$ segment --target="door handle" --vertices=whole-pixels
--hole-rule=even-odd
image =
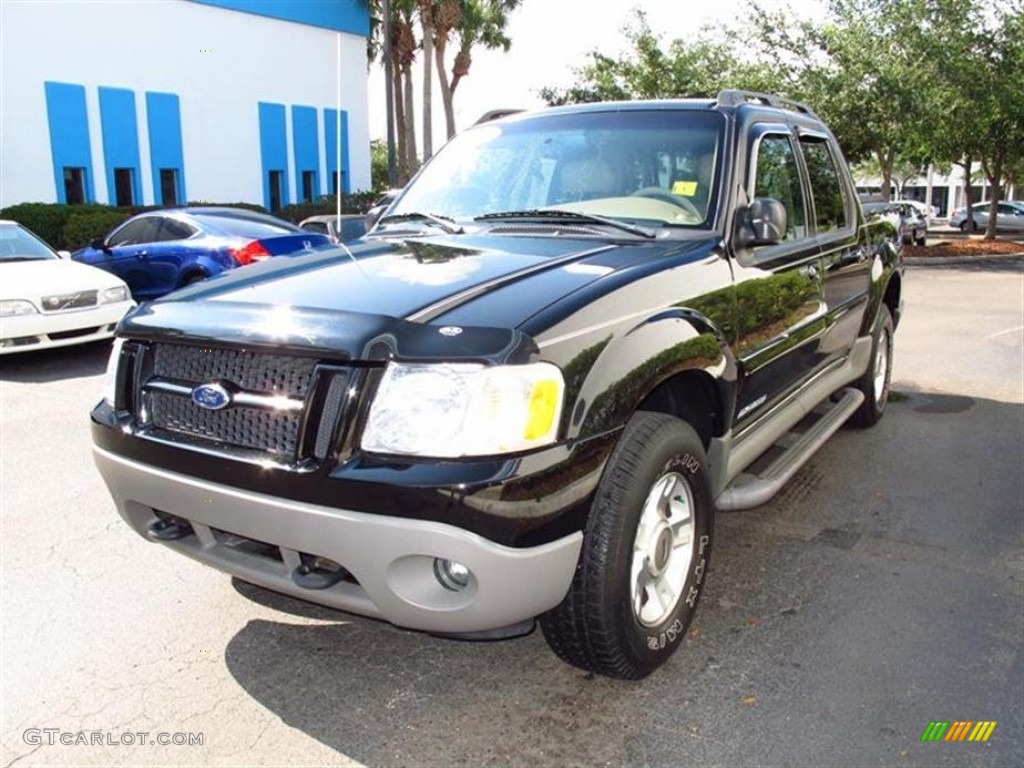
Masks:
[[[134,256],[142,258],[148,258],[148,254],[149,255],[147,250],[143,249],[144,250],[136,251],[134,255]]]

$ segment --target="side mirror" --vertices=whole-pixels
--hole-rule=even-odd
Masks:
[[[787,228],[787,213],[784,205],[777,199],[765,197],[758,197],[744,210],[740,214],[739,220],[738,243],[741,247],[751,247],[776,244],[784,239]]]
[[[70,260],[71,258],[71,252],[66,250],[57,250],[57,254],[61,259]]]
[[[101,250],[105,252],[109,252],[109,248],[107,245],[104,237],[99,237],[92,239],[89,244],[92,249]]]

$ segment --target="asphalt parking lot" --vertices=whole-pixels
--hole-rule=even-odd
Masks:
[[[910,268],[906,280],[906,315],[896,335],[895,402],[875,430],[841,430],[772,503],[753,511],[721,515],[708,591],[684,646],[665,668],[641,683],[593,678],[558,662],[539,635],[492,644],[447,641],[332,612],[258,590],[139,539],[117,516],[91,460],[87,413],[99,393],[108,345],[0,359],[0,572],[2,765],[550,765],[1021,766],[1024,754],[1024,258],[944,268]],[[932,720],[995,720],[998,724],[986,743],[921,743],[921,734]],[[45,729],[102,734],[102,744],[48,744]],[[202,734],[202,744],[150,745],[160,733]]]

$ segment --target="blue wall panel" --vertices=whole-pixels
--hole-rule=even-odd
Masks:
[[[326,108],[324,112],[325,153],[327,173],[329,178],[326,187],[329,191],[333,190],[331,178],[335,174],[338,167],[338,139],[339,123],[337,110]],[[342,193],[351,193],[351,187],[349,167],[348,124],[348,116],[346,111],[342,110],[340,114],[341,163],[342,179]]]
[[[264,206],[271,209],[271,199],[268,173],[272,171],[280,171],[282,175],[281,206],[289,204],[289,195],[286,126],[286,110],[284,105],[270,103],[258,102],[261,162],[263,174]]]
[[[185,180],[179,99],[177,94],[146,92],[147,121],[155,204],[164,204],[160,180],[160,168],[177,170],[177,191],[179,204],[183,204],[187,201]]]
[[[133,203],[137,205],[142,203],[138,134],[134,92],[130,90],[115,88],[99,87],[99,97],[104,161],[109,201],[111,205],[117,205],[114,168],[130,168],[133,172]]]
[[[360,0],[192,0],[196,2],[231,10],[249,13],[368,37],[370,28],[368,7]]]
[[[317,111],[314,107],[300,106],[292,106],[292,123],[297,197],[301,200],[303,192],[302,176],[303,172],[312,171],[315,175],[313,195],[314,199],[322,193],[319,182],[319,165]]]
[[[64,167],[85,168],[85,197],[87,202],[95,201],[90,139],[84,86],[48,81],[44,83],[54,176],[58,202],[67,203],[63,173]]]
[[[348,116],[347,111],[343,110],[340,113],[341,151],[341,171],[343,175],[343,192],[347,193],[351,192],[351,177],[349,163],[350,157],[348,131]]]

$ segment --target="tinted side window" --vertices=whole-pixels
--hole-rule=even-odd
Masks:
[[[808,171],[815,211],[817,230],[821,232],[846,228],[848,221],[845,202],[839,174],[834,158],[827,142],[822,139],[810,137],[801,137],[800,141]],[[905,210],[903,214],[908,215],[910,211]]]
[[[159,221],[156,217],[146,217],[128,223],[116,231],[110,239],[108,244],[112,247],[154,242],[158,239]]]
[[[795,153],[789,136],[768,134],[761,139],[758,150],[754,189],[754,197],[769,197],[780,201],[785,207],[787,215],[787,228],[783,242],[789,242],[807,237],[805,205]]]
[[[328,230],[327,225],[322,222],[309,222],[302,225],[302,228],[308,231],[324,234],[327,234]]]
[[[193,227],[186,223],[172,218],[163,218],[160,234],[160,240],[167,241],[183,240],[192,236],[196,231]]]

